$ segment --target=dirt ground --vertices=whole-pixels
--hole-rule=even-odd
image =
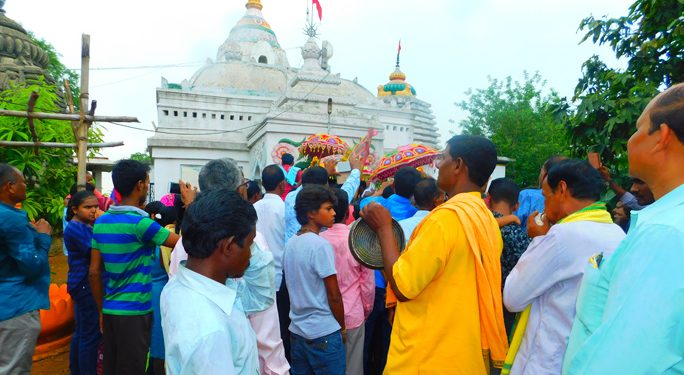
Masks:
[[[34,362],[31,374],[40,375],[65,374],[69,374],[69,350],[68,346],[56,351],[47,358]],[[62,254],[62,243],[61,238],[55,238],[51,247],[49,260],[51,271],[51,283],[62,284],[66,283],[68,270],[67,257]]]

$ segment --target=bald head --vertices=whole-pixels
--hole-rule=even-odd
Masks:
[[[675,134],[681,143],[684,143],[684,83],[680,83],[669,88],[657,96],[650,105],[649,117],[651,124],[650,133],[657,131],[662,124],[666,124]]]

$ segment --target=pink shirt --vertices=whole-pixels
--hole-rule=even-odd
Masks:
[[[375,293],[375,284],[373,271],[359,264],[353,257],[348,245],[349,229],[346,224],[335,224],[332,228],[320,233],[320,236],[326,239],[332,244],[335,254],[335,264],[339,288],[342,295],[345,314],[345,324],[347,329],[357,328],[363,324],[373,308]]]

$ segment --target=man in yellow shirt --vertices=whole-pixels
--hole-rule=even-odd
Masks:
[[[380,238],[384,261],[384,270],[392,290],[396,294],[398,301],[385,374],[489,374],[490,366],[501,367],[508,347],[502,314],[500,257],[503,244],[496,220],[481,199],[480,192],[487,182],[496,165],[496,150],[491,141],[479,136],[459,135],[450,139],[438,163],[439,169],[438,186],[449,195],[449,200],[437,208],[421,222],[410,239],[405,251],[401,254],[392,234],[390,213],[379,204],[369,204],[360,214]]]

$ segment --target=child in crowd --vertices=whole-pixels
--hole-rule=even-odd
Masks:
[[[287,285],[298,286],[289,290],[291,323],[289,327],[291,339],[292,374],[315,374],[338,375],[345,374],[346,356],[343,340],[345,332],[344,308],[336,274],[334,249],[331,244],[319,235],[321,229],[332,227],[335,221],[335,207],[337,199],[333,192],[324,186],[310,185],[304,187],[297,196],[295,206],[297,220],[301,225],[300,231],[287,242],[283,257],[283,270]]]
[[[335,267],[337,271],[337,278],[344,305],[345,319],[345,326],[347,330],[345,345],[346,351],[346,372],[351,375],[363,373],[364,338],[364,322],[372,311],[375,295],[375,284],[373,271],[363,266],[354,259],[349,247],[349,228],[345,223],[349,215],[348,204],[348,196],[346,192],[340,189],[333,189],[337,199],[337,203],[335,207],[335,224],[326,231],[319,234],[333,246],[335,257]]]
[[[164,375],[164,360],[165,356],[160,307],[160,298],[162,290],[169,280],[167,269],[168,265],[164,265],[164,257],[162,257],[162,249],[164,246],[156,246],[151,268],[152,286],[152,305],[153,313],[149,368],[151,375]],[[149,213],[151,218],[161,226],[172,232],[175,230],[175,219],[176,213],[174,207],[168,207],[163,203],[159,201],[147,203],[145,211]]]
[[[75,375],[96,373],[98,350],[101,338],[99,319],[99,313],[88,282],[88,271],[91,255],[91,245],[93,234],[93,226],[98,208],[98,199],[92,191],[84,190],[71,195],[67,208],[67,219],[70,223],[64,230],[64,245],[68,252],[68,264],[67,289],[74,303],[75,327],[71,342],[70,355],[70,372]]]
[[[159,245],[174,247],[179,236],[167,230],[150,218],[148,213],[141,209],[144,205],[149,189],[149,167],[137,161],[131,160],[122,160],[117,162],[112,171],[113,187],[122,195],[118,206],[112,206],[106,213],[96,220],[93,230],[92,253],[89,275],[91,287],[95,300],[102,312],[102,319],[104,350],[103,370],[105,375],[114,374],[127,374],[136,375],[145,373],[151,337],[152,313],[152,284],[151,271],[155,249]],[[103,278],[107,282],[105,288]]]
[[[523,230],[519,222],[510,221],[502,226],[500,221],[500,228],[504,246],[501,254],[502,288],[503,288],[507,277],[529,245],[531,240]],[[513,215],[513,212],[517,210],[519,205],[518,200],[520,189],[514,181],[508,178],[498,178],[491,181],[488,192],[491,199],[490,204],[490,208],[496,219],[504,219]],[[504,320],[507,332],[510,332],[515,318],[515,314],[510,312],[504,306]]]

